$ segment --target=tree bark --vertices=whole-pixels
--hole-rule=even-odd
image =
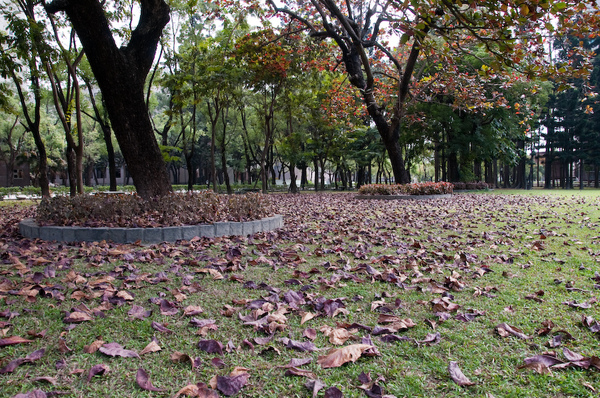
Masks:
[[[156,140],[146,106],[144,95],[145,79],[152,65],[158,42],[164,27],[169,21],[169,6],[162,0],[140,0],[141,10],[139,23],[131,35],[131,39],[127,45],[118,49],[114,40],[101,2],[97,0],[54,0],[45,7],[49,13],[64,11],[70,20],[82,44],[95,77],[102,92],[111,123],[138,194],[145,199],[168,194],[172,191],[166,167]]]

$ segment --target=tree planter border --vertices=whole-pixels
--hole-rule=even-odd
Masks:
[[[421,200],[444,199],[448,199],[452,197],[452,194],[436,194],[434,195],[357,195],[355,199],[364,200]]]
[[[19,223],[19,230],[22,236],[32,239],[39,239],[48,241],[71,242],[99,242],[103,240],[118,243],[133,243],[137,242],[148,243],[174,242],[178,240],[189,240],[195,237],[205,237],[210,238],[226,236],[245,236],[260,232],[266,232],[275,230],[284,226],[282,215],[275,215],[264,219],[242,222],[217,222],[213,224],[204,224],[154,228],[88,227],[56,226],[39,226],[35,220],[31,218],[25,219]]]

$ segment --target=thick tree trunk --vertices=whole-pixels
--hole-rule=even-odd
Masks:
[[[169,6],[162,0],[140,0],[141,10],[139,24],[131,35],[131,39],[126,47],[117,48],[101,3],[97,0],[55,0],[45,7],[49,13],[65,11],[78,35],[102,93],[115,135],[139,195],[147,199],[155,196],[166,195],[172,191],[166,167],[154,135],[144,98],[144,89],[145,79],[153,62],[156,49],[162,30],[169,20]]]

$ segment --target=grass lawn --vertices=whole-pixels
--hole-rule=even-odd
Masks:
[[[600,345],[594,326],[600,318],[598,299],[600,284],[600,190],[496,191],[480,194],[460,194],[444,201],[357,201],[352,194],[272,195],[273,202],[286,221],[283,229],[246,238],[222,238],[146,246],[101,243],[68,245],[23,239],[17,233],[18,220],[33,213],[32,206],[0,204],[0,396],[10,397],[37,389],[67,397],[174,397],[184,386],[192,396],[312,397],[305,383],[316,379],[325,386],[314,396],[335,397],[338,389],[345,397],[384,396],[409,397],[596,397],[600,391]],[[375,348],[362,346],[351,362],[332,367],[320,366],[331,350],[371,343]],[[290,369],[284,367],[294,358],[311,359],[309,363]],[[448,370],[451,363],[461,369],[464,378]],[[549,368],[539,362],[553,360],[563,365]],[[16,344],[15,336],[31,341]],[[140,354],[147,347],[161,350]]]

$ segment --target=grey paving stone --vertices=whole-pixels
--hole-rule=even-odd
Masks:
[[[32,225],[30,221],[30,219],[23,219],[19,224],[19,233],[23,236],[29,238],[31,237],[32,231]]]
[[[129,228],[112,228],[108,237],[106,240],[111,241],[115,243],[126,243],[127,241],[127,232]]]
[[[215,236],[218,237],[227,236],[231,235],[230,228],[230,223],[226,222],[218,222],[214,224],[215,226]]]
[[[230,226],[230,228],[229,235],[240,236],[244,235],[243,234],[243,231],[242,222],[229,222]]]
[[[92,242],[97,241],[98,233],[95,228],[80,228],[77,232],[77,240],[79,241]]]
[[[198,225],[199,236],[202,237],[210,238],[214,238],[215,237],[216,229],[214,224],[200,224],[202,225]]]
[[[142,241],[144,242],[151,243],[159,243],[164,241],[162,228],[144,228]]]
[[[271,231],[275,229],[274,226],[274,217],[268,217],[264,219],[263,220],[263,230],[266,231]]]
[[[38,239],[39,237],[39,232],[40,228],[35,220],[31,218],[27,218],[29,219],[24,219],[20,224],[20,230],[22,235],[31,239]],[[21,228],[21,223],[23,227],[23,229],[21,229]]]
[[[59,227],[51,226],[39,227],[34,219],[26,219],[19,223],[19,230],[23,236],[33,239],[39,238],[45,240],[69,242],[84,241],[90,242],[111,241],[117,243],[133,243],[140,241],[148,243],[173,242],[183,239],[189,240],[197,236],[212,238],[216,236],[245,236],[260,232],[274,230],[283,226],[283,218],[280,214],[266,219],[243,222],[220,222],[213,224],[190,225],[178,227],[150,228],[94,228],[72,227]]]
[[[242,223],[242,235],[245,236],[251,235],[254,234],[254,226],[253,221],[247,221]]]
[[[63,227],[47,226],[41,227],[39,233],[40,239],[48,241],[63,241]]]
[[[262,220],[254,220],[249,223],[252,223],[254,232],[255,233],[263,232],[264,231],[263,227],[263,223]]]
[[[195,225],[187,225],[182,227],[181,226],[182,235],[182,239],[186,240],[190,240],[195,237],[200,236],[199,233],[199,226]]]
[[[138,241],[143,241],[144,237],[144,229],[142,228],[128,228],[126,232],[126,238],[125,243],[134,243]]]
[[[178,226],[174,227],[166,227],[162,228],[163,235],[162,239],[166,242],[174,242],[182,239],[183,234],[182,233],[182,228],[184,227]]]
[[[80,241],[80,237],[79,230],[82,228],[78,227],[64,227],[63,234],[62,238],[64,242],[73,242]]]

